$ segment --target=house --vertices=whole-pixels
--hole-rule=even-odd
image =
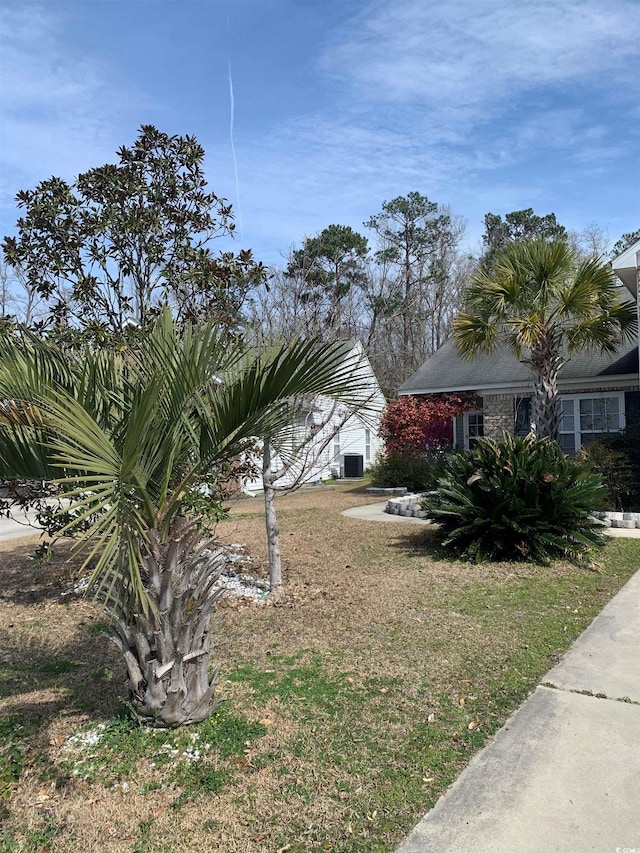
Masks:
[[[460,356],[453,341],[449,339],[399,388],[399,394],[420,396],[447,393],[466,393],[475,400],[474,408],[452,422],[452,442],[455,447],[468,449],[478,437],[499,438],[504,431],[524,435],[529,431],[532,382],[529,369],[505,349],[467,361]],[[561,410],[560,445],[571,455],[605,432],[617,431],[633,423],[640,423],[639,362],[639,342],[622,347],[615,355],[587,352],[572,356],[561,369],[558,382]],[[624,287],[638,304],[638,285],[640,278],[640,241],[636,241],[612,261],[612,268]]]
[[[297,401],[292,433],[286,439],[291,450],[295,450],[294,458],[285,460],[276,452],[273,458],[273,469],[276,475],[275,488],[286,488],[301,482],[312,482],[335,478],[359,478],[374,461],[382,445],[378,432],[386,400],[360,341],[346,341],[344,345],[344,358],[352,363],[360,384],[364,376],[364,387],[360,395],[367,408],[358,414],[322,395]],[[259,476],[243,482],[245,492],[262,489],[262,480]]]

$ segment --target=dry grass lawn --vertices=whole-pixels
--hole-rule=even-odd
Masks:
[[[226,601],[215,654],[222,667],[219,692],[228,702],[201,736],[212,739],[212,749],[190,766],[179,757],[194,729],[176,735],[178,758],[162,764],[174,744],[115,720],[126,699],[125,672],[104,633],[98,606],[73,596],[60,596],[80,570],[66,551],[39,570],[28,559],[37,540],[1,543],[0,632],[0,761],[0,815],[4,824],[0,851],[243,851],[391,851],[491,733],[495,731],[639,564],[640,542],[620,540],[609,543],[597,571],[561,564],[545,568],[516,564],[472,565],[439,559],[427,529],[412,525],[371,523],[341,516],[340,510],[368,501],[359,487],[345,484],[314,488],[278,501],[287,596],[275,606]],[[267,576],[262,504],[256,499],[237,502],[218,532],[223,541],[244,543],[258,575]],[[71,749],[71,736],[102,721],[108,722],[108,742]]]

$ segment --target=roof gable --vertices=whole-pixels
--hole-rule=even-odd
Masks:
[[[614,272],[632,294],[637,297],[638,279],[638,270],[640,267],[640,240],[633,243],[613,259],[611,263]]]

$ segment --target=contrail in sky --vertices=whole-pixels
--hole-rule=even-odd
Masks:
[[[239,182],[237,160],[233,135],[234,129],[234,96],[232,76],[231,63],[229,58],[228,65],[229,91],[230,95],[230,140],[234,167],[236,196],[238,219],[241,240],[244,242],[243,225],[240,201]]]

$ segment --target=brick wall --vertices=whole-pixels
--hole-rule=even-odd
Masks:
[[[513,435],[514,427],[514,394],[487,394],[483,396],[483,415],[484,433],[485,437],[496,439],[500,439],[505,430]]]
[[[611,386],[597,388],[589,387],[581,388],[578,390],[569,390],[563,389],[559,391],[559,396],[578,395],[587,395],[591,394],[595,396],[603,393],[614,392],[622,392],[632,390],[637,390],[637,382],[635,383],[627,383]]]

